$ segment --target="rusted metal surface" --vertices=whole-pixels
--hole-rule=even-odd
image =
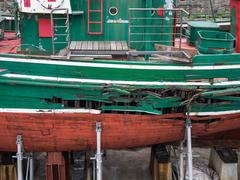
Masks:
[[[21,134],[23,137],[26,151],[70,151],[70,150],[74,151],[95,149],[96,145],[95,130],[95,122],[102,122],[102,145],[104,149],[112,149],[136,147],[162,143],[172,142],[182,140],[184,135],[185,121],[184,123],[185,118],[182,114],[160,115],[141,115],[119,114],[101,114],[97,115],[85,114],[31,114],[9,113],[0,113],[0,134],[1,136],[0,151],[16,151],[15,142],[16,135]],[[193,138],[201,138],[205,136],[209,136],[223,132],[238,129],[240,129],[240,125],[238,121],[240,114],[236,115],[230,115],[218,117],[216,121],[199,121],[193,122]],[[213,139],[218,139],[218,136],[213,136]],[[216,117],[212,117],[212,119],[216,119]]]

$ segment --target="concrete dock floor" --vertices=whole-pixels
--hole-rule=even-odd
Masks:
[[[107,150],[106,155],[103,159],[103,180],[151,180],[149,165],[150,163],[150,154],[151,148],[141,148],[143,149],[123,150]],[[35,164],[35,180],[45,180],[45,165],[44,167],[45,162],[44,158],[46,158],[46,153],[41,153],[36,156],[37,164]],[[204,163],[207,166],[210,153],[210,149],[195,148],[193,149],[194,161],[198,160]],[[240,178],[240,164],[238,164],[238,174]],[[238,153],[238,157],[240,160],[240,150]]]
[[[150,148],[143,148],[145,149],[125,150],[118,151],[114,150],[111,150],[107,151],[106,158],[104,158],[103,163],[103,179],[106,180],[150,180],[150,172],[149,168],[150,158]]]

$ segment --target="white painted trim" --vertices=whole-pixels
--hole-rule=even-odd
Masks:
[[[16,58],[12,57],[14,58],[0,57],[0,63],[1,61],[14,62],[20,62],[27,63],[40,64],[57,65],[70,66],[89,67],[107,68],[126,69],[131,69],[150,70],[214,70],[233,69],[240,69],[240,64],[236,65],[221,65],[203,66],[173,66],[153,65],[145,65],[150,63],[143,64],[139,65],[125,64],[116,64],[106,63],[86,62],[78,62],[66,61],[46,60],[32,59]]]
[[[0,112],[9,113],[36,113],[53,114],[68,114],[72,113],[87,114],[100,114],[101,112],[101,111],[93,109],[30,109],[14,108],[0,108]]]
[[[217,112],[219,111],[211,112],[192,112],[188,114],[191,116],[213,116],[220,115],[235,114],[240,113],[240,110],[230,110],[228,111],[221,111]]]
[[[25,113],[42,114],[77,114],[75,113],[82,114],[101,114],[101,112],[100,110],[90,109],[32,109],[14,108],[0,108],[0,113]],[[230,111],[208,112],[192,112],[191,111],[190,116],[213,116],[220,115],[235,114],[240,113],[240,110],[228,110]]]
[[[167,82],[147,81],[126,81],[108,80],[88,79],[68,78],[55,77],[45,76],[34,76],[30,75],[14,74],[5,74],[1,75],[1,76],[9,78],[16,78],[23,79],[38,80],[49,81],[62,82],[81,83],[100,84],[112,84],[131,85],[138,85],[155,86],[159,86],[163,85],[170,86],[211,86],[209,85],[216,86],[222,86],[235,85],[239,85],[240,83],[240,81],[227,81],[211,83],[209,82]]]

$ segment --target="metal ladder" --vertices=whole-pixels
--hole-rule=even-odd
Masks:
[[[56,52],[55,45],[58,44],[67,44],[67,49],[69,49],[70,43],[70,34],[69,17],[69,10],[66,8],[55,8],[57,9],[52,9],[51,12],[50,16],[51,20],[52,36],[52,52],[54,56]],[[63,16],[64,17],[54,17],[56,11],[64,11]],[[55,21],[58,20],[65,20],[63,25],[55,25]],[[66,41],[57,41],[59,37],[66,37]],[[57,33],[60,31],[64,31],[64,33]]]
[[[94,4],[97,1],[99,2],[100,9],[91,9],[91,0],[88,0],[88,11],[87,9],[88,15],[88,34],[91,35],[102,35],[103,33],[103,0],[96,0],[95,0]],[[92,32],[91,27],[93,24],[97,24],[101,27],[99,27],[99,31],[93,31]],[[91,20],[91,15],[94,13],[98,14],[93,17],[99,17],[100,20],[94,21],[95,20]]]

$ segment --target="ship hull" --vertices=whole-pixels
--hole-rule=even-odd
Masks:
[[[96,132],[95,128],[96,122],[102,122],[102,147],[105,149],[110,149],[129,148],[145,146],[162,143],[169,143],[182,140],[184,136],[184,130],[185,126],[184,121],[185,117],[181,114],[162,115],[158,116],[154,115],[106,114],[90,114],[66,113],[62,114],[52,113],[0,113],[0,130],[1,136],[0,151],[16,151],[16,135],[22,135],[25,149],[29,152],[44,151],[48,152],[55,151],[69,151],[92,150],[96,149]],[[240,114],[233,114],[235,115],[213,116],[208,118],[204,117],[201,119],[193,117],[193,138],[199,138],[214,135],[226,131],[230,131],[240,129],[240,122],[239,124]],[[210,123],[211,119],[218,119]],[[223,136],[218,137],[223,138]]]

